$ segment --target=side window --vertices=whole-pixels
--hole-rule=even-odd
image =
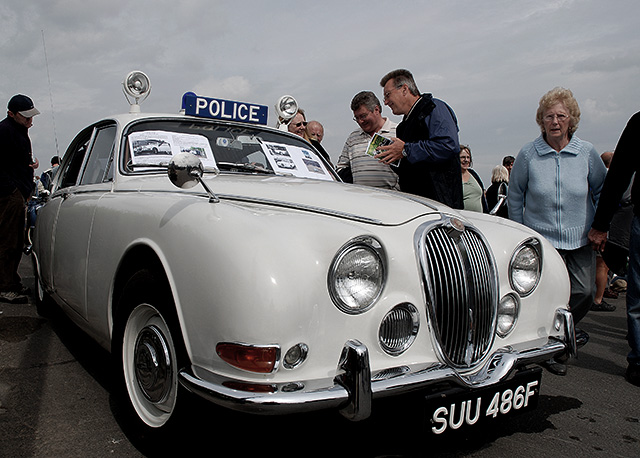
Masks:
[[[73,186],[77,183],[78,176],[86,154],[87,148],[91,139],[92,129],[88,129],[80,134],[76,138],[74,142],[66,152],[58,173],[59,177],[57,188],[63,188]]]
[[[109,176],[113,177],[109,173],[114,142],[116,133],[116,128],[114,124],[103,128],[97,129],[94,142],[93,142],[80,184],[94,184],[104,182]]]

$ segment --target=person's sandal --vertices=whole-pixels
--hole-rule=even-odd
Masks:
[[[612,304],[610,304],[603,300],[600,304],[595,303],[595,302],[591,304],[590,310],[593,311],[604,311],[611,312],[616,310],[616,306]]]

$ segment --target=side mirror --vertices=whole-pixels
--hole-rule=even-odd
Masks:
[[[168,177],[174,185],[182,189],[188,189],[193,187],[198,183],[204,172],[203,166],[200,160],[193,154],[186,152],[181,152],[171,159],[167,169]]]
[[[172,158],[167,168],[167,174],[171,182],[177,187],[183,189],[190,189],[199,183],[204,187],[210,198],[210,202],[218,203],[219,199],[206,184],[202,178],[204,171],[204,167],[198,157],[188,152],[181,152]],[[214,169],[215,175],[219,173],[219,169]]]

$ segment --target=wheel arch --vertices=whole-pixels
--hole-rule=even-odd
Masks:
[[[190,356],[188,341],[184,332],[182,316],[178,309],[174,282],[170,281],[171,275],[166,262],[159,253],[158,249],[146,243],[138,243],[129,248],[120,261],[114,278],[111,305],[110,321],[111,339],[114,339],[114,328],[119,315],[122,304],[122,296],[128,281],[137,272],[146,269],[153,273],[159,281],[167,287],[167,292],[170,296],[172,306],[172,310],[164,311],[173,314],[180,332],[182,341],[187,351],[188,356]],[[113,349],[113,342],[110,347]]]
[[[176,412],[182,411],[182,402],[178,402],[180,384],[178,380],[181,369],[190,365],[190,357],[186,347],[183,329],[180,321],[170,275],[161,256],[148,244],[140,243],[131,247],[122,258],[114,278],[111,315],[112,325],[111,351],[118,382],[115,393],[123,400],[125,409],[135,419],[133,424],[147,434],[154,434],[176,423]],[[163,354],[162,348],[170,350],[171,357],[150,357]],[[166,365],[158,364],[148,364],[149,361],[167,361]],[[166,393],[157,398],[148,397],[155,393]],[[139,350],[150,349],[147,355]],[[162,386],[166,386],[167,392],[163,392]],[[148,337],[155,332],[155,338]]]

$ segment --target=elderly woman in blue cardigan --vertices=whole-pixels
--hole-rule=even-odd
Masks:
[[[508,198],[509,218],[535,230],[550,241],[564,259],[571,282],[571,295],[569,303],[575,324],[579,322],[591,308],[595,291],[595,255],[588,242],[588,234],[606,174],[606,167],[592,144],[578,138],[575,134],[580,118],[579,106],[571,91],[563,88],[554,88],[541,98],[536,115],[536,119],[542,134],[532,142],[525,145],[518,154],[511,172]],[[547,366],[550,371],[562,375],[566,374],[566,366],[558,361],[550,361]]]

